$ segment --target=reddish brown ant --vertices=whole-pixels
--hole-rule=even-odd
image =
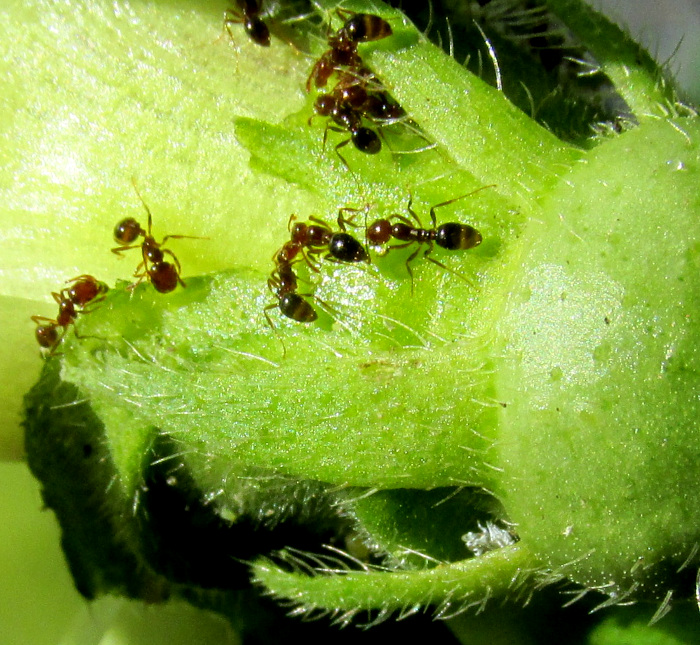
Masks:
[[[362,115],[360,111],[349,104],[337,101],[331,94],[320,95],[315,105],[316,112],[324,116],[328,115],[339,127],[327,124],[324,133],[323,145],[325,149],[328,130],[339,132],[349,132],[351,136],[335,146],[336,153],[345,166],[349,168],[347,161],[340,153],[341,148],[352,142],[356,149],[366,154],[378,154],[381,149],[381,141],[378,134],[373,130],[363,125]]]
[[[294,255],[301,251],[307,263],[313,271],[319,271],[311,260],[309,256],[316,256],[326,252],[324,259],[332,261],[349,263],[368,262],[369,258],[362,244],[346,231],[345,225],[351,223],[351,219],[345,219],[344,213],[356,210],[351,208],[341,208],[338,212],[337,220],[340,231],[335,231],[325,222],[313,216],[309,218],[312,223],[300,222],[293,223],[296,218],[295,214],[291,216],[288,225],[291,235],[291,240],[279,251],[295,249]]]
[[[377,89],[373,88],[371,72],[367,70],[361,70],[356,76],[345,72],[331,92],[317,95],[314,104],[314,110],[316,115],[329,117],[336,127],[328,123],[324,134],[324,148],[328,130],[340,132],[348,131],[351,136],[336,146],[336,152],[345,166],[349,167],[345,158],[338,151],[350,142],[361,152],[368,154],[377,154],[382,146],[379,134],[363,124],[363,116],[378,125],[390,124],[406,117],[405,111],[376,83]]]
[[[301,296],[310,294],[298,294],[298,279],[292,267],[300,254],[312,270],[318,272],[318,268],[311,258],[325,253],[324,258],[331,261],[352,263],[362,261],[369,262],[369,257],[362,244],[346,231],[345,225],[352,222],[344,217],[346,212],[356,210],[351,208],[341,208],[338,212],[338,224],[341,230],[335,231],[325,222],[312,216],[310,218],[311,223],[295,221],[296,215],[291,215],[288,224],[290,239],[272,256],[276,266],[267,282],[269,290],[277,297],[277,302],[265,308],[265,315],[269,325],[275,328],[266,311],[277,307],[283,315],[298,322],[314,322],[317,318],[316,310]]]
[[[388,219],[378,219],[366,227],[366,239],[370,246],[383,246],[393,239],[405,243],[391,246],[389,250],[407,247],[417,243],[417,247],[406,260],[406,266],[410,277],[413,291],[413,274],[410,264],[417,256],[421,249],[425,247],[424,257],[446,270],[463,278],[439,261],[429,256],[435,244],[447,250],[468,250],[482,243],[482,234],[470,225],[453,222],[437,225],[436,218],[436,210],[490,187],[492,185],[482,187],[468,193],[432,206],[429,212],[433,228],[423,228],[419,218],[412,208],[413,197],[409,197],[407,209],[413,221],[399,214],[394,214]]]
[[[122,245],[111,250],[114,254],[121,255],[123,251],[141,247],[142,259],[134,274],[139,280],[134,286],[140,283],[143,279],[147,279],[159,293],[168,293],[174,290],[179,282],[182,287],[186,286],[180,276],[181,266],[179,261],[173,252],[162,247],[168,239],[204,239],[199,237],[183,235],[166,235],[159,244],[152,235],[152,216],[149,208],[143,199],[133,179],[134,188],[148,215],[148,227],[146,232],[137,220],[129,217],[118,223],[114,230],[114,240]],[[143,242],[132,245],[139,237],[143,237]],[[173,263],[164,260],[166,254],[172,258]]]
[[[103,299],[109,288],[106,284],[89,275],[84,274],[66,281],[72,285],[57,292],[52,292],[52,297],[59,306],[59,311],[55,319],[42,316],[32,316],[31,320],[37,324],[35,335],[38,343],[42,348],[49,349],[51,354],[53,354],[67,332],[69,326],[75,324],[78,314],[87,313],[92,310],[85,309],[86,305],[95,303]],[[59,327],[64,330],[59,334]]]
[[[226,9],[224,16],[224,25],[233,40],[233,36],[231,29],[231,24],[242,24],[245,31],[252,41],[261,46],[270,47],[270,33],[267,25],[260,16],[262,12],[261,6],[262,2],[257,0],[235,0],[237,7]]]
[[[31,320],[37,324],[35,332],[35,336],[38,343],[42,348],[49,349],[51,354],[53,354],[67,332],[69,326],[75,323],[78,313],[73,302],[66,296],[64,290],[59,293],[53,292],[52,296],[59,306],[59,311],[55,320],[44,316],[32,316]],[[59,334],[60,327],[63,331]]]
[[[97,302],[103,299],[109,288],[107,284],[89,275],[84,274],[66,281],[72,285],[63,290],[75,305],[83,308],[88,304]]]
[[[336,12],[341,19],[350,16],[336,33],[328,37],[329,49],[321,56],[312,69],[307,80],[306,87],[308,93],[313,83],[316,87],[325,87],[330,77],[337,68],[348,67],[358,69],[361,65],[361,60],[357,52],[357,47],[359,43],[379,40],[391,36],[393,32],[388,22],[376,15],[358,13],[337,9]]]

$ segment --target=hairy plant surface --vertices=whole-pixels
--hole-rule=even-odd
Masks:
[[[3,128],[3,316],[13,363],[37,354],[24,312],[58,291],[66,279],[88,273],[115,285],[103,300],[78,317],[24,400],[27,458],[62,526],[64,551],[79,592],[91,599],[111,592],[157,604],[173,596],[226,615],[244,636],[279,639],[279,608],[259,592],[283,600],[295,615],[330,616],[339,623],[378,623],[426,611],[442,619],[504,599],[536,606],[523,620],[494,621],[493,631],[533,639],[532,617],[549,615],[539,596],[560,604],[589,593],[588,608],[654,601],[646,619],[602,623],[589,642],[614,643],[693,597],[698,566],[700,303],[700,123],[645,52],[616,27],[576,0],[551,0],[539,7],[500,0],[450,15],[457,36],[452,58],[396,9],[359,0],[342,8],[381,15],[392,26],[392,36],[360,45],[359,53],[410,118],[381,126],[382,151],[364,155],[314,113],[304,85],[314,60],[325,50],[323,16],[337,29],[348,16],[324,2],[311,21],[285,22],[293,8],[272,19],[273,46],[258,47],[234,24],[222,31],[223,3],[109,3],[93,0],[78,7],[40,1],[11,6],[2,22]],[[267,284],[274,252],[288,239],[290,213],[305,222],[313,214],[335,228],[340,208],[349,208],[347,231],[363,241],[367,223],[393,215],[468,224],[480,231],[484,242],[464,252],[412,245],[382,253],[369,249],[371,263],[299,262],[299,291],[319,315],[313,324],[284,318]],[[162,295],[144,280],[133,289],[127,281],[142,258],[138,249],[111,255],[113,226],[127,216],[147,221],[131,178],[153,216],[153,235],[200,236],[166,241],[182,264],[185,287]],[[17,410],[27,379],[5,377],[6,411]],[[453,629],[466,644],[477,623],[460,617]],[[433,39],[450,35],[437,19]]]

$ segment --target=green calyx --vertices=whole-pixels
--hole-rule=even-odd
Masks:
[[[230,148],[213,146],[206,163],[218,181],[174,188],[192,209],[176,214],[161,208],[139,181],[159,232],[208,236],[210,240],[169,240],[182,263],[185,287],[163,296],[145,282],[132,289],[122,281],[69,331],[26,403],[28,458],[59,515],[65,535],[91,540],[81,515],[97,509],[109,519],[97,532],[113,532],[124,568],[144,572],[138,581],[118,572],[97,576],[103,555],[71,547],[71,565],[93,594],[114,591],[151,601],[178,594],[203,606],[219,606],[202,588],[231,592],[215,573],[216,557],[244,560],[230,575],[245,587],[248,571],[267,592],[299,603],[299,613],[328,610],[351,620],[361,610],[411,613],[429,604],[443,617],[492,597],[526,598],[538,585],[561,579],[605,593],[611,604],[631,598],[691,597],[686,573],[697,565],[698,377],[699,122],[657,83],[646,59],[634,71],[633,88],[624,87],[613,57],[630,57],[634,44],[620,42],[621,53],[589,44],[629,107],[663,104],[667,119],[636,112],[638,126],[579,146],[562,140],[433,45],[397,12],[357,2],[351,10],[379,13],[392,24],[393,37],[362,45],[359,52],[411,117],[411,124],[387,125],[381,153],[365,156],[317,117],[308,125],[313,100],[296,91],[293,115],[273,113],[280,80],[302,88],[309,70],[294,60],[292,49],[274,52],[291,72],[234,73],[262,53],[245,41],[228,61],[228,77],[238,93],[257,91],[268,112],[222,89],[231,110],[208,117],[229,138]],[[435,210],[437,221],[470,224],[482,234],[483,243],[464,252],[412,246],[382,254],[370,249],[371,263],[298,263],[299,293],[318,313],[317,321],[305,324],[285,317],[267,284],[273,252],[289,239],[287,224],[292,211],[300,222],[314,214],[335,229],[339,208],[353,208],[347,230],[362,241],[367,223],[412,209],[429,228],[431,207],[464,196]],[[246,536],[228,555],[221,540],[204,559],[205,540],[176,543],[165,536],[189,515],[164,519],[152,511],[167,492],[196,511],[211,536]],[[95,492],[94,506],[77,509],[65,501],[74,491],[60,478],[62,452]],[[188,60],[214,89],[221,85],[221,62],[181,50],[175,58],[179,70]],[[109,230],[121,215],[105,213],[100,245],[111,272],[139,261],[109,258]],[[47,411],[55,391],[73,416],[55,427]],[[58,439],[73,423],[87,428],[78,443]],[[78,445],[100,446],[101,461],[78,452]],[[192,564],[184,573],[153,547]],[[197,19],[215,31],[221,17],[202,12]],[[596,40],[585,11],[579,36]],[[225,183],[225,176],[246,192],[245,205]],[[312,554],[332,542],[334,562]],[[161,50],[155,70],[175,64]],[[195,218],[199,195],[210,211]],[[187,38],[179,26],[172,36],[178,45]],[[135,197],[119,197],[139,213]],[[609,24],[593,13],[604,34]]]

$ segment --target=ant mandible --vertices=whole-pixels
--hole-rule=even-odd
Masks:
[[[195,236],[179,235],[166,235],[159,244],[152,235],[152,216],[149,208],[143,199],[133,179],[132,184],[148,215],[148,229],[144,230],[136,219],[129,217],[124,219],[118,223],[114,230],[114,240],[122,245],[111,249],[113,253],[121,256],[123,251],[141,247],[142,259],[133,276],[139,278],[135,286],[144,279],[148,280],[159,293],[168,293],[174,290],[179,282],[182,287],[186,286],[180,276],[181,270],[180,262],[171,250],[162,248],[168,239],[204,239]],[[139,237],[143,237],[143,241],[139,244],[133,244]],[[172,257],[172,263],[165,260],[165,255]]]

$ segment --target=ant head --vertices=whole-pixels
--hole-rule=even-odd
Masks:
[[[40,347],[47,349],[52,349],[58,343],[59,337],[56,324],[49,324],[47,325],[38,325],[35,331],[35,336]]]
[[[324,93],[317,96],[314,102],[314,110],[317,115],[322,116],[329,116],[337,106],[337,101],[333,95],[326,93]]]
[[[133,218],[125,218],[117,224],[114,230],[114,237],[115,241],[121,244],[129,244],[135,241],[143,231],[138,221]]]

